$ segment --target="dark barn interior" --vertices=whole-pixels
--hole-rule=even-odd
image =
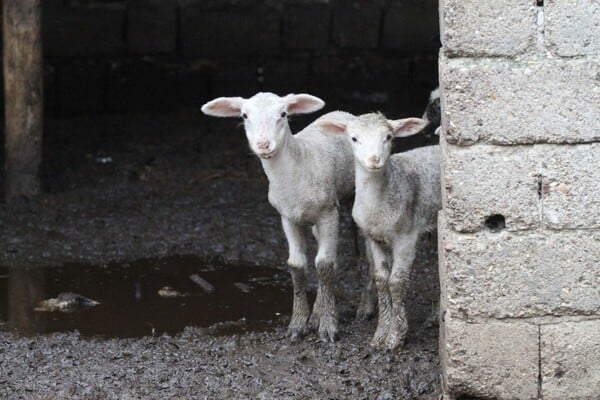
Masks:
[[[308,93],[326,100],[324,111],[291,120],[294,133],[324,112],[339,109],[356,114],[382,110],[389,118],[420,117],[437,82],[437,59],[439,47],[437,0],[102,0],[42,0],[44,88],[43,155],[40,171],[42,195],[0,203],[0,376],[11,376],[0,384],[0,397],[26,398],[190,398],[435,398],[438,388],[437,324],[431,321],[438,297],[436,237],[423,238],[414,267],[409,304],[411,325],[407,347],[396,354],[370,350],[368,343],[376,321],[356,321],[354,315],[367,267],[353,239],[349,207],[343,216],[339,250],[339,289],[340,341],[334,345],[321,343],[314,336],[293,344],[284,338],[291,302],[291,285],[285,264],[287,249],[278,214],[267,202],[267,181],[260,164],[248,147],[240,121],[205,117],[199,107],[217,96],[252,96],[255,92]],[[65,316],[33,311],[40,302],[62,291],[74,291],[102,301],[96,314],[76,313]],[[157,288],[172,286],[181,291],[194,291],[187,276],[196,273],[209,277],[222,297],[176,300],[156,297]],[[397,139],[397,151],[437,142],[434,135]],[[78,372],[54,365],[67,354]],[[5,199],[5,169],[0,170],[0,198]],[[51,336],[30,336],[52,332]]]

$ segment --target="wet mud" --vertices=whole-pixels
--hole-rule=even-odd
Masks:
[[[270,330],[291,308],[290,280],[287,271],[253,266],[222,266],[206,265],[194,257],[172,257],[165,259],[155,259],[99,266],[71,264],[59,267],[17,268],[0,268],[0,317],[14,333],[30,336],[47,333],[78,331],[83,337],[126,338],[178,333],[188,326],[210,326],[214,324],[239,321],[236,325],[223,326],[221,331],[233,333],[254,330]],[[66,298],[64,307],[45,307],[48,298],[54,301],[56,296],[75,293],[80,297]],[[99,303],[88,306],[79,300],[82,295]],[[206,287],[199,286],[191,277],[202,280]]]
[[[259,163],[248,149],[243,132],[234,121],[212,120],[195,115],[184,114],[165,116],[90,116],[47,120],[43,169],[44,194],[35,200],[0,206],[0,398],[21,399],[248,399],[436,399],[439,391],[438,326],[427,319],[435,313],[439,294],[435,237],[421,237],[412,276],[408,305],[410,331],[405,348],[394,352],[372,350],[368,344],[377,321],[357,321],[354,316],[366,274],[366,265],[354,243],[348,207],[342,213],[336,296],[341,339],[334,344],[320,342],[314,333],[295,343],[284,337],[291,307],[290,279],[284,264],[288,253],[277,214],[267,202],[267,183]],[[40,300],[56,297],[60,292],[73,292],[100,302],[99,306],[73,313],[32,312]],[[189,277],[195,273],[215,287],[213,293]],[[163,297],[157,292],[166,286],[183,296]],[[314,266],[310,268],[312,297],[315,291]]]

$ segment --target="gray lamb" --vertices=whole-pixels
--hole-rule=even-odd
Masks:
[[[394,349],[403,344],[408,330],[408,325],[405,308],[405,299],[419,234],[436,229],[437,212],[441,209],[439,146],[429,146],[397,154],[391,155],[392,138],[412,135],[422,130],[428,122],[418,118],[387,120],[381,113],[370,113],[348,120],[338,120],[332,116],[320,119],[318,123],[325,132],[333,136],[344,137],[352,147],[354,156],[356,194],[352,214],[355,221],[365,236],[371,253],[378,296],[379,316],[377,329],[371,342],[373,346]]]

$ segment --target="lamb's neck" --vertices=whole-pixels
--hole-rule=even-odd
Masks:
[[[357,200],[363,201],[375,205],[380,200],[381,200],[388,187],[390,178],[392,173],[389,161],[380,171],[369,171],[355,160],[355,173],[356,195]]]
[[[294,171],[298,171],[303,169],[301,165],[302,159],[302,147],[297,138],[292,135],[291,130],[287,126],[287,131],[282,142],[280,143],[280,147],[272,157],[268,159],[260,159],[264,170],[270,182],[274,180],[289,178]]]

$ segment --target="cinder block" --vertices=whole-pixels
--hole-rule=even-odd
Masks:
[[[440,339],[440,355],[444,390],[449,398],[480,398],[501,400],[528,399],[537,399],[539,359],[539,329],[536,325],[524,323],[504,323],[488,321],[477,323],[469,323],[456,319],[447,312],[442,315]]]
[[[542,162],[542,208],[543,224],[545,228],[556,229],[575,229],[579,228],[592,229],[600,229],[600,193],[598,189],[600,185],[600,142],[573,146],[559,146],[543,147],[537,146],[541,154],[535,156]],[[600,246],[596,252],[600,253]]]
[[[384,48],[412,54],[433,53],[437,55],[437,51],[440,47],[439,40],[439,23],[438,0],[410,0],[390,4],[385,10],[382,34],[382,44]]]
[[[564,322],[557,324],[541,326],[541,356],[542,378],[542,395],[544,400],[587,399],[600,399],[600,320],[591,320],[576,322]]]
[[[448,217],[448,222],[453,229],[462,232],[474,232],[484,228],[486,219],[495,215],[502,215],[505,219],[507,231],[535,229],[542,227],[554,229],[600,229],[600,198],[597,190],[600,173],[600,144],[592,143],[573,145],[542,144],[530,146],[504,146],[486,145],[460,146],[449,144],[443,135],[440,141],[442,149],[442,190],[443,205]]]
[[[65,113],[100,112],[104,110],[106,81],[106,65],[102,62],[91,60],[76,60],[57,67],[58,112]]]
[[[280,41],[280,16],[276,9],[267,6],[237,5],[208,6],[202,2],[188,4],[182,4],[180,10],[180,40],[181,50],[184,56],[193,57],[228,57],[232,58],[242,56],[271,55],[279,53]]]
[[[153,53],[161,53],[174,52],[176,49],[176,29],[177,25],[176,16],[176,6],[174,2],[129,0],[127,14],[128,21],[127,25],[128,29],[127,34],[129,49],[131,52],[144,54]]]
[[[381,5],[376,1],[337,0],[335,3],[333,22],[333,40],[335,45],[344,48],[374,48],[378,46],[379,40],[381,13],[382,12]]]
[[[598,288],[600,281],[600,230],[575,230],[530,232],[484,231],[473,234],[462,234],[449,229],[443,211],[438,218],[441,295],[446,309],[465,320],[474,321],[483,318],[523,318],[549,316],[600,315],[600,292]]]
[[[484,228],[486,219],[495,215],[502,215],[505,219],[507,231],[534,229],[540,226],[542,209],[538,191],[541,160],[536,159],[532,146],[504,146],[478,145],[467,147],[448,144],[443,135],[440,139],[442,172],[442,190],[443,206],[452,229],[462,232],[474,232]]]
[[[283,45],[286,49],[295,50],[322,50],[327,48],[329,44],[330,16],[330,9],[328,4],[319,3],[311,4],[303,4],[293,3],[284,5],[283,20]]]
[[[42,26],[44,41],[44,51],[47,56],[69,57],[74,56],[102,56],[123,54],[125,50],[124,34],[125,24],[125,9],[121,7],[82,7],[59,9],[43,7],[43,17]]]
[[[209,75],[206,67],[201,64],[177,64],[173,65],[147,61],[133,61],[116,65],[110,72],[108,81],[107,105],[109,110],[122,112],[129,111],[174,111],[185,108],[196,108],[208,98],[208,83]]]
[[[550,50],[560,56],[600,55],[600,3],[596,0],[544,0],[544,27],[546,43]]]
[[[582,59],[540,59],[536,60],[468,59],[453,59],[442,56],[440,60],[440,83],[443,89],[442,97],[443,122],[448,142],[466,144],[480,141],[497,144],[559,143],[576,143],[600,141],[600,131],[597,127],[600,119],[600,87],[598,77],[600,58]]]
[[[476,0],[440,0],[440,11],[441,39],[445,50],[449,55],[462,56],[513,56],[523,53],[535,42],[537,13],[534,0],[499,0],[487,2]]]

